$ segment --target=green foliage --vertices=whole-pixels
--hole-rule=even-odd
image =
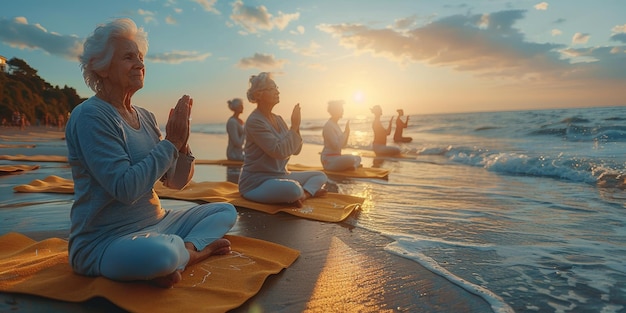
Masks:
[[[37,75],[37,71],[28,65],[25,61],[18,58],[13,58],[7,61],[8,69],[8,73],[0,72],[0,119],[5,119],[10,122],[14,112],[18,112],[31,124],[39,123],[43,124],[46,118],[56,120],[58,116],[66,116],[72,109],[86,99],[78,95],[75,89],[67,86],[67,85],[62,88],[58,86],[53,86]]]

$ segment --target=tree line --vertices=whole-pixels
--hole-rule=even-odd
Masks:
[[[27,64],[23,59],[13,58],[7,61],[7,71],[0,71],[0,117],[3,126],[10,125],[15,125],[16,122],[22,125],[58,125],[65,122],[72,109],[85,100],[78,95],[75,89],[66,85],[62,89],[58,86],[53,86],[38,75],[36,70]],[[16,121],[16,116],[21,120]]]

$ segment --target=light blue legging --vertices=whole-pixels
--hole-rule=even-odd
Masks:
[[[244,194],[243,197],[249,200],[262,203],[292,203],[300,199],[304,196],[304,190],[313,196],[320,190],[327,181],[327,175],[320,171],[301,171],[299,172],[292,172],[280,178],[273,178],[265,180],[260,186]]]
[[[183,243],[192,242],[199,252],[214,241],[223,237],[232,227],[236,223],[237,213],[233,205],[226,203],[210,203],[195,206],[187,210],[170,211],[158,224],[116,239],[106,249],[101,260],[100,271],[103,276],[115,280],[123,281],[140,280],[148,280],[168,275],[177,270],[183,270],[188,262],[190,257]]]
[[[327,156],[321,155],[321,162],[325,170],[330,171],[336,171],[353,170],[359,167],[361,163],[361,157],[356,155],[344,154],[346,155],[337,155]]]

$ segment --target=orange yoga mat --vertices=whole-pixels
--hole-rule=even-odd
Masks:
[[[19,154],[17,155],[0,155],[0,160],[23,161],[49,162],[68,162],[67,156],[55,155],[23,155]]]
[[[288,169],[291,171],[322,171],[329,175],[339,176],[343,177],[352,178],[369,178],[384,179],[388,177],[390,170],[386,169],[378,168],[370,168],[362,167],[352,170],[336,171],[332,171],[324,170],[322,166],[311,166],[299,164],[288,164]]]
[[[23,172],[34,170],[35,170],[41,167],[38,165],[0,165],[0,175],[4,175]]]
[[[283,212],[300,217],[327,222],[340,222],[346,218],[363,204],[364,198],[349,195],[334,193],[329,193],[325,196],[306,199],[302,208],[298,208],[293,205],[281,204],[263,204],[244,199],[239,193],[237,184],[229,182],[192,182],[182,190],[169,189],[163,186],[159,181],[153,186],[159,197],[165,198],[194,201],[215,202],[228,202],[234,205],[272,214]],[[13,187],[14,192],[41,192],[64,193],[73,193],[73,181],[71,180],[52,175],[42,180],[35,180],[27,184]]]
[[[11,233],[0,236],[0,290],[4,292],[21,293],[70,302],[82,302],[95,297],[104,297],[121,308],[133,312],[167,313],[196,312],[224,312],[238,307],[258,292],[269,275],[278,273],[292,264],[299,255],[298,251],[266,241],[240,236],[226,236],[231,242],[233,251],[230,255],[213,256],[202,262],[189,267],[183,273],[183,280],[170,289],[158,288],[144,282],[116,282],[103,277],[88,277],[74,274],[68,263],[67,241],[57,238],[46,239],[38,242],[18,233]]]
[[[388,177],[390,170],[378,168],[366,168],[362,167],[354,170],[336,171],[330,171],[324,170],[322,166],[311,166],[299,164],[288,164],[287,166],[289,171],[322,171],[329,175],[351,178],[376,178],[383,179]],[[244,165],[242,161],[237,161],[222,159],[217,160],[195,159],[195,165],[213,165],[236,166]]]

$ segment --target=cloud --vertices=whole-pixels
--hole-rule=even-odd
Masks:
[[[282,30],[286,28],[291,21],[299,20],[300,13],[287,14],[279,11],[276,17],[270,14],[265,6],[261,5],[256,7],[247,6],[240,0],[238,0],[233,3],[233,9],[230,18],[235,24],[240,26],[248,33],[257,33],[261,31],[269,31],[275,28]]]
[[[277,42],[277,46],[282,50],[287,50],[291,51],[300,55],[312,57],[319,56],[319,52],[321,46],[314,41],[311,41],[308,46],[304,47],[298,46],[295,42],[287,40],[281,40]]]
[[[557,36],[562,34],[562,31],[558,29],[552,29],[551,32],[552,36]]]
[[[626,43],[626,24],[622,25],[618,25],[612,28],[612,33],[613,33],[610,38],[610,39],[614,41],[618,41],[624,43]]]
[[[256,68],[262,70],[267,70],[280,69],[289,61],[285,60],[279,60],[275,59],[273,55],[256,53],[251,57],[242,59],[237,63],[237,67],[244,69]]]
[[[301,25],[296,27],[296,30],[290,31],[291,34],[297,35],[301,35],[305,33],[305,29],[303,25],[302,27]]]
[[[321,71],[325,71],[329,68],[326,65],[318,63],[312,63],[308,64],[303,65],[310,70]]]
[[[590,36],[589,34],[579,33],[575,33],[572,39],[572,43],[575,44],[586,44],[590,38]]]
[[[173,17],[171,16],[167,16],[165,20],[166,23],[170,25],[174,25],[177,24],[177,20]]]
[[[396,19],[394,22],[394,23],[393,27],[397,29],[407,29],[415,25],[416,20],[416,16],[411,16],[411,17]]]
[[[0,41],[12,47],[20,49],[40,49],[52,55],[56,55],[71,60],[75,61],[82,52],[83,46],[83,40],[76,36],[72,35],[62,35],[48,31],[44,27],[39,24],[29,24],[25,17],[17,17],[11,20],[9,19],[0,19]]]
[[[508,10],[485,14],[452,15],[435,20],[427,24],[400,31],[387,28],[378,29],[359,24],[321,24],[316,27],[337,39],[340,45],[351,50],[356,54],[367,54],[388,59],[400,64],[423,63],[438,67],[448,67],[458,71],[463,71],[486,78],[502,78],[532,82],[539,82],[548,80],[581,79],[592,76],[597,77],[602,76],[604,70],[618,68],[623,70],[622,77],[626,77],[626,62],[618,63],[619,56],[614,54],[610,56],[597,50],[591,55],[598,60],[593,67],[571,62],[561,51],[567,47],[561,44],[549,43],[537,43],[528,41],[523,32],[514,27],[515,23],[523,19],[526,11],[522,10]]]
[[[145,23],[148,24],[152,22],[154,22],[156,23],[155,13],[154,12],[141,9],[138,9],[137,12],[140,16],[143,16],[144,20]]]
[[[626,52],[625,54],[626,47],[592,47],[594,48],[567,49],[568,53],[573,54],[578,58],[586,62],[575,64],[580,76],[581,75],[592,76],[596,78],[605,79],[626,79]]]
[[[546,2],[542,2],[537,4],[533,7],[537,10],[542,10],[544,11],[548,9],[549,4]]]
[[[221,14],[221,12],[220,12],[214,7],[217,0],[195,0],[193,1],[201,5],[205,11],[214,13],[215,14]]]
[[[623,42],[621,43],[626,43],[626,33],[619,33],[611,36],[611,40],[616,41]]]
[[[185,62],[203,61],[212,54],[208,53],[201,54],[195,51],[178,51],[174,51],[157,54],[148,54],[145,59],[158,63],[179,64]]]
[[[626,33],[626,24],[622,25],[618,25],[612,28],[612,32],[617,34],[618,33]]]

